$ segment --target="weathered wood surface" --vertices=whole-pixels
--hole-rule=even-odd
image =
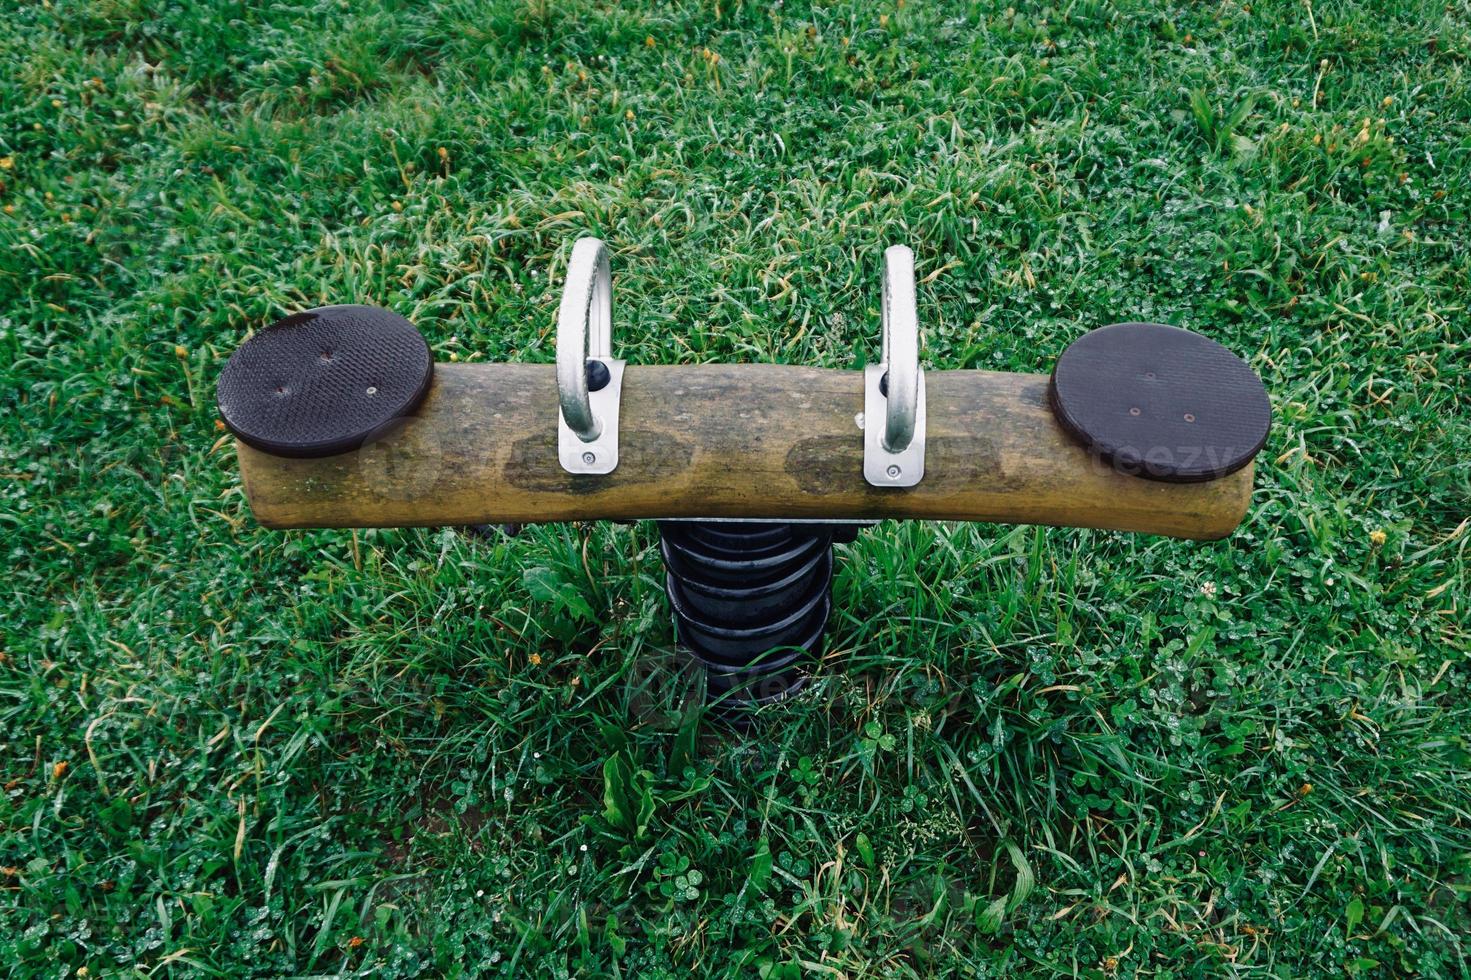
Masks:
[[[1204,539],[1223,537],[1239,523],[1250,500],[1253,467],[1202,485],[1169,485],[1117,472],[1073,443],[1056,423],[1046,401],[1046,376],[976,371],[927,372],[927,470],[920,485],[905,489],[874,489],[862,477],[862,435],[854,418],[863,410],[862,373],[775,365],[628,366],[623,391],[619,468],[607,476],[568,475],[557,463],[557,393],[553,365],[439,365],[428,397],[415,418],[357,452],[321,459],[284,459],[236,443],[244,486],[257,520],[271,528],[426,525],[668,517],[955,519],[1116,529]]]

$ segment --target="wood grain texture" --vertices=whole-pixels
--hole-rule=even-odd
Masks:
[[[277,458],[236,443],[244,487],[257,520],[271,528],[430,525],[674,517],[954,519],[1116,529],[1204,539],[1223,537],[1238,524],[1250,500],[1253,467],[1205,484],[1169,485],[1121,473],[1086,453],[1061,430],[1047,405],[1047,376],[974,371],[927,371],[928,438],[925,478],[912,489],[873,488],[862,478],[862,435],[854,419],[863,407],[862,373],[773,365],[628,366],[624,384],[619,469],[606,476],[570,475],[557,460],[557,399],[553,365],[440,365],[421,411],[356,452],[320,459]]]

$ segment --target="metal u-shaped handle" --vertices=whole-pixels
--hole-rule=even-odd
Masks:
[[[607,474],[618,466],[618,422],[624,361],[611,358],[612,285],[608,249],[601,240],[587,236],[576,241],[570,257],[557,322],[556,351],[559,410],[558,460],[566,471],[578,474]],[[601,381],[590,388],[589,377],[595,373]]]
[[[603,426],[591,407],[587,378],[588,360],[604,360],[611,356],[612,291],[610,265],[606,246],[600,239],[585,237],[575,243],[569,262],[558,317],[556,344],[559,399],[562,416],[569,428],[584,442],[591,442],[598,438]]]
[[[909,446],[914,437],[919,398],[918,325],[913,251],[906,246],[896,245],[885,250],[882,286],[882,363],[885,369],[886,408],[883,447],[888,452],[899,453]]]
[[[881,313],[883,343],[881,364],[865,368],[864,477],[869,484],[880,487],[906,487],[916,485],[923,476],[925,448],[925,386],[918,355],[919,335],[913,251],[904,245],[889,246],[884,255]]]

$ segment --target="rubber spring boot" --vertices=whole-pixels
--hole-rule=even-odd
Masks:
[[[845,526],[739,522],[694,522],[660,521],[661,550],[667,570],[666,589],[674,615],[678,643],[707,673],[707,698],[725,708],[740,711],[775,702],[800,690],[821,655],[831,604],[834,538],[852,540],[853,529]]]

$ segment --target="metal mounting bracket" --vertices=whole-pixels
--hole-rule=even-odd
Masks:
[[[869,365],[864,371],[864,478],[869,484],[879,487],[910,487],[918,484],[924,475],[926,419],[924,375],[918,361],[918,325],[913,253],[907,246],[892,246],[885,251],[882,290],[883,353],[881,365]]]
[[[558,430],[559,464],[570,474],[610,474],[618,465],[618,425],[625,360],[611,358],[612,283],[607,248],[602,241],[587,236],[576,241],[569,262],[559,313],[556,344],[559,405]]]

